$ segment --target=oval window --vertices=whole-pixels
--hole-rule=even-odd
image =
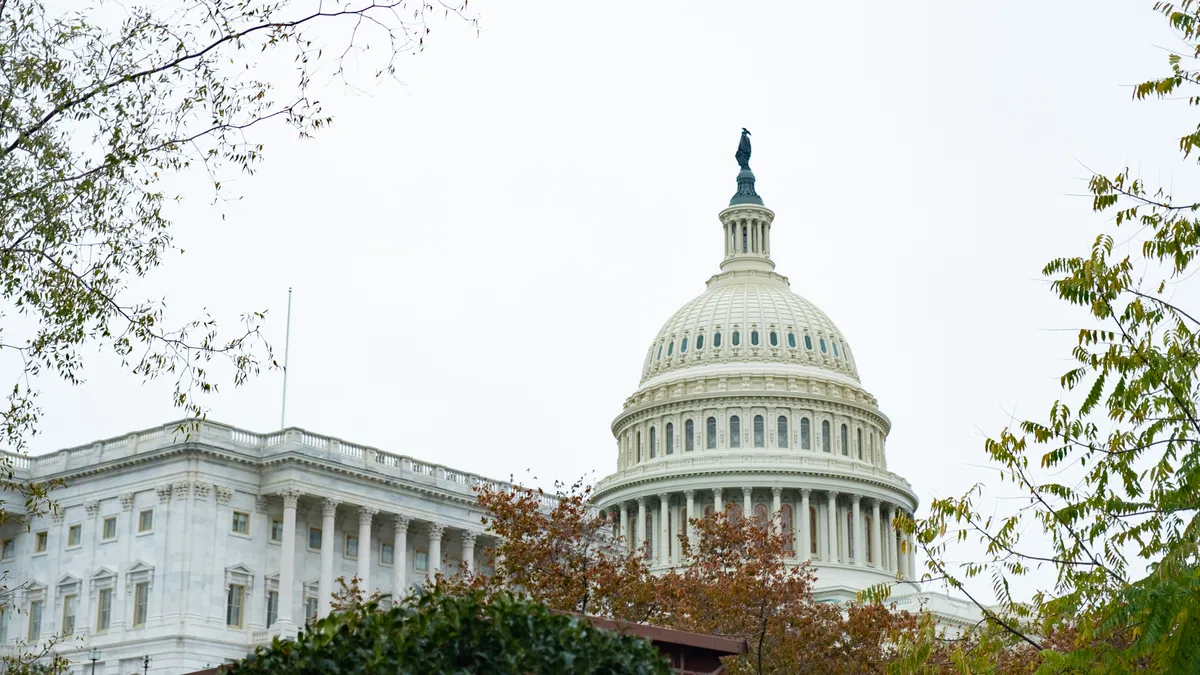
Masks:
[[[704,343],[704,334],[699,334],[696,339],[696,349],[699,350],[703,349]]]
[[[838,357],[839,355],[838,343],[834,342],[833,344],[832,342],[832,347],[833,353],[835,357]]]
[[[787,339],[789,348],[796,349],[796,341],[794,333],[789,333]]]
[[[740,331],[734,331],[732,338],[732,346],[740,346]]]
[[[755,346],[759,345],[759,335],[757,331],[752,331],[751,336],[751,344]]]
[[[812,341],[811,340],[811,336],[805,334],[804,338],[804,342],[806,349],[811,350],[813,349]]]
[[[769,334],[769,340],[770,346],[774,347],[778,346],[778,340],[777,333],[772,330]]]
[[[714,348],[721,348],[721,334],[719,331],[715,333],[714,332],[713,343]]]
[[[681,354],[686,353],[688,344],[688,340],[686,337],[681,340]],[[835,355],[836,353],[836,344],[835,346]]]
[[[824,338],[820,338],[819,342],[820,346],[821,353],[827,353],[827,347]],[[670,349],[668,349],[668,356],[670,353]]]
[[[673,353],[673,341],[668,344],[667,351],[667,356],[670,357]],[[824,351],[824,342],[822,339],[822,351]]]

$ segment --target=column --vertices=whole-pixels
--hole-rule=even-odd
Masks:
[[[629,530],[628,511],[628,505],[625,501],[620,504],[620,534],[624,541],[624,546],[628,552],[631,547],[634,538]]]
[[[295,637],[296,631],[294,619],[294,609],[296,538],[296,512],[300,491],[288,488],[280,493],[284,503],[283,522],[283,536],[281,544],[281,558],[279,580],[279,598],[278,615],[279,633],[282,638],[291,639]]]
[[[660,503],[658,554],[657,558],[661,564],[666,565],[670,564],[670,547],[669,523],[670,519],[669,508],[669,495],[664,493],[659,495]]]
[[[644,496],[637,498],[638,512],[636,527],[637,535],[637,550],[640,552],[644,550],[647,542],[647,533],[646,528],[647,510]]]
[[[872,506],[872,511],[871,520],[872,526],[869,533],[871,545],[870,547],[872,554],[872,563],[875,568],[879,569],[883,569],[882,558],[883,554],[880,542],[881,513],[880,508],[880,503],[878,499],[871,500]]]
[[[801,497],[799,512],[797,516],[799,520],[799,529],[798,546],[800,546],[800,558],[806,560],[811,558],[811,538],[814,534],[810,532],[810,489],[800,489]]]
[[[428,538],[428,548],[427,577],[430,581],[434,580],[436,574],[440,569],[442,557],[441,546],[444,530],[444,526],[439,524],[430,523],[427,528]]]
[[[714,509],[716,513],[725,513],[725,508],[722,496],[723,491],[722,488],[713,488],[714,501]]]
[[[849,549],[850,534],[846,529],[848,508],[839,504],[837,510],[837,518],[839,545],[839,561],[845,564],[850,564]]]
[[[837,523],[837,493],[833,491],[827,491],[827,517],[828,527],[827,560],[835,563],[838,559],[838,553],[837,534],[838,530]]]
[[[670,541],[670,557],[672,565],[679,565],[682,561],[682,547],[681,538],[684,526],[681,522],[681,512],[683,508],[682,502],[674,499],[670,505],[670,517],[671,529],[675,528]]]
[[[908,548],[907,563],[910,576],[912,579],[916,580],[919,575],[916,569],[915,547],[916,548],[915,534],[909,532],[906,536],[908,543]]]
[[[330,613],[332,596],[334,549],[336,538],[335,534],[337,501],[326,498],[323,502],[321,537],[319,591],[319,617],[325,617]]]
[[[782,520],[777,521],[774,519],[781,519],[782,495],[782,487],[772,487],[772,510],[771,514],[772,522],[777,522],[780,524],[775,528],[777,529],[782,526]]]
[[[474,552],[477,535],[475,532],[465,531],[462,534],[462,558],[464,566],[467,572],[473,572],[475,568],[474,559]]]
[[[897,544],[895,527],[894,523],[895,513],[895,507],[891,505],[886,508],[885,515],[886,521],[884,531],[887,536],[888,559],[887,564],[887,570],[894,572],[899,572],[899,568],[897,556]]]
[[[686,500],[686,518],[683,525],[685,529],[685,535],[689,545],[694,548],[693,539],[694,532],[690,522],[691,519],[700,517],[695,510],[695,490],[688,490],[684,493]]]
[[[408,517],[401,515],[395,515],[394,520],[393,567],[392,590],[394,602],[398,602],[406,595],[407,587],[407,573],[406,569],[407,555],[407,533],[410,522]]]
[[[753,513],[752,494],[753,488],[749,487],[742,487],[743,497],[743,517],[748,520],[753,517]]]
[[[855,494],[852,497],[852,530],[851,534],[854,544],[854,562],[856,566],[864,566],[866,557],[865,552],[865,546],[863,534],[863,523],[860,503],[861,499],[861,495]]]
[[[372,520],[378,509],[367,507],[359,507],[358,556],[357,575],[364,598],[370,596],[373,591],[370,581]]]

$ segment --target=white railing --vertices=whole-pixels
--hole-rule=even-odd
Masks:
[[[257,446],[262,438],[259,435],[238,429],[230,429],[230,434],[231,440],[235,443],[244,445]]]
[[[413,460],[410,460],[411,466],[414,473],[432,476],[436,475],[435,474],[434,466]]]
[[[340,454],[359,459],[365,458],[366,449],[361,446],[345,443],[341,443],[339,448]]]

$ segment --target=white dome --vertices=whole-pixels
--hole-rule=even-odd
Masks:
[[[792,363],[821,368],[859,380],[853,356],[844,337],[827,315],[807,300],[792,292],[785,278],[772,272],[727,272],[711,278],[707,291],[688,302],[666,321],[650,346],[642,373],[642,383],[659,375],[694,366],[718,363]]]

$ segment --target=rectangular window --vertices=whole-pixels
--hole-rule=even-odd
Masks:
[[[96,626],[97,632],[107,631],[111,622],[111,617],[113,594],[113,588],[105,588],[99,590],[98,597],[98,604]]]
[[[428,555],[426,551],[418,550],[414,554],[414,568],[420,571],[426,571],[428,568]]]
[[[276,519],[272,519],[270,529],[270,540],[273,542],[281,542],[283,534],[283,524],[281,520]]]
[[[30,603],[28,636],[28,642],[35,643],[40,640],[41,625],[44,600],[35,600]]]
[[[139,512],[138,525],[138,532],[141,533],[151,532],[153,528],[153,519],[154,513],[152,509],[147,509]]]
[[[237,584],[232,584],[228,587],[227,600],[227,626],[237,628],[241,628],[243,624],[243,610],[245,595],[245,586]]]
[[[134,603],[133,626],[138,627],[143,626],[146,622],[148,614],[149,582],[140,582],[135,585]]]
[[[322,544],[322,532],[320,528],[310,528],[308,535],[308,548],[311,550],[319,551]]]
[[[11,560],[15,555],[15,539],[4,539],[2,543],[0,543],[0,559],[5,560]]]
[[[109,541],[116,539],[117,535],[117,516],[111,516],[104,519],[102,529],[102,540]]]
[[[82,528],[81,524],[70,525],[68,529],[67,546],[68,548],[81,546],[82,542]]]
[[[394,548],[393,544],[381,542],[380,563],[386,565],[390,565],[394,563]]]
[[[46,553],[48,546],[48,532],[46,531],[36,532],[35,539],[35,553]]]
[[[75,629],[76,613],[78,596],[74,594],[70,594],[63,597],[63,612],[61,633],[63,636],[72,635]]]
[[[305,597],[305,607],[306,625],[316,621],[318,617],[319,605],[318,599],[315,597]]]
[[[232,532],[238,534],[245,535],[249,535],[250,531],[250,518],[249,513],[234,511],[232,515]]]
[[[344,553],[344,557],[349,558],[356,559],[358,556],[359,541],[357,535],[346,535],[345,540]]]
[[[266,607],[266,626],[269,628],[274,624],[278,616],[278,609],[279,595],[278,591],[268,591]]]

